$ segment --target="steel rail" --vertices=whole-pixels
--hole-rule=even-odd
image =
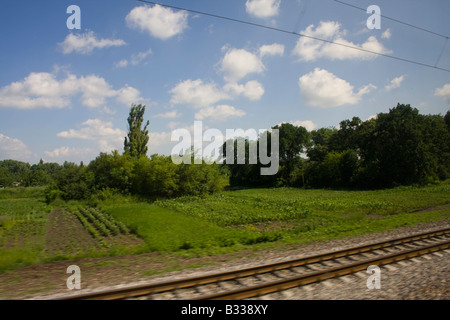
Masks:
[[[365,260],[342,266],[314,272],[272,282],[234,290],[230,291],[193,298],[193,300],[231,300],[244,299],[289,289],[295,287],[325,280],[364,270],[371,265],[375,265],[379,266],[422,255],[450,248],[450,240],[443,243],[429,245],[416,249],[407,250],[397,253],[391,254],[381,257]]]
[[[144,284],[126,287],[74,295],[70,295],[56,298],[58,300],[114,300],[130,298],[173,290],[186,288],[239,278],[271,272],[329,260],[366,252],[373,250],[381,249],[415,241],[443,235],[450,233],[450,227],[432,231],[373,243],[356,247],[313,255],[291,260],[278,262],[270,264],[251,267],[219,273],[210,274],[182,279]]]

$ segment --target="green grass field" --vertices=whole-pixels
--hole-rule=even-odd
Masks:
[[[393,229],[404,226],[412,225],[450,218],[450,183],[443,184],[421,188],[411,187],[402,187],[386,190],[364,191],[303,190],[290,188],[268,189],[254,189],[222,192],[205,198],[199,197],[183,197],[175,199],[157,201],[153,203],[131,203],[120,205],[116,203],[105,204],[104,209],[135,231],[145,242],[149,251],[187,251],[199,255],[234,251],[246,248],[259,248],[275,246],[281,244],[331,239]]]
[[[387,190],[359,191],[307,190],[288,188],[227,191],[206,197],[184,197],[148,203],[127,197],[114,197],[99,204],[97,208],[88,208],[86,203],[69,203],[57,202],[48,207],[45,203],[42,189],[0,189],[0,271],[13,269],[32,264],[77,257],[132,254],[152,251],[167,252],[189,256],[201,256],[272,247],[285,244],[297,244],[310,241],[334,239],[375,232],[450,218],[450,181],[437,185],[422,187],[401,187]]]

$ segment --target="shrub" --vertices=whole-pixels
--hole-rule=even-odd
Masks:
[[[45,200],[46,204],[49,204],[56,200],[56,199],[61,198],[62,192],[63,191],[59,190],[55,184],[52,184],[45,188],[44,193]]]

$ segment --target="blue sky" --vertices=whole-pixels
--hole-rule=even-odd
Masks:
[[[90,162],[101,152],[122,151],[127,128],[126,119],[132,102],[146,104],[145,120],[150,120],[149,154],[169,154],[175,143],[170,141],[172,130],[183,128],[191,130],[195,120],[203,120],[203,128],[232,129],[267,129],[284,121],[304,126],[309,130],[340,125],[340,121],[357,116],[364,120],[395,107],[399,103],[410,104],[424,114],[445,114],[450,108],[450,73],[443,71],[275,31],[129,0],[63,1],[33,1],[17,0],[0,2],[0,160],[13,159],[34,163],[42,159],[47,162],[79,161]],[[164,4],[225,16],[354,46],[434,66],[450,70],[450,44],[443,38],[381,17],[381,29],[369,29],[366,24],[369,14],[331,0],[164,0]],[[386,0],[366,1],[346,0],[350,4],[365,8],[377,4],[382,14],[450,37],[450,2],[446,0]],[[69,5],[78,5],[81,11],[81,29],[68,30],[66,21],[72,15],[66,12]]]

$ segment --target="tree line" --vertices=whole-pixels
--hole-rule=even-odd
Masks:
[[[183,164],[179,165],[174,164],[170,156],[154,154],[149,157],[147,155],[148,149],[147,144],[149,139],[148,132],[149,120],[144,124],[145,106],[141,105],[132,105],[128,119],[128,133],[124,140],[124,151],[121,155],[116,149],[110,154],[102,153],[86,166],[72,166],[61,172],[53,183],[46,191],[46,196],[48,203],[60,196],[63,200],[80,199],[105,198],[113,193],[132,194],[147,198],[174,197],[186,195],[201,195],[210,194],[222,190],[228,183],[228,177],[223,168],[216,164],[210,166],[205,163],[198,165]]]
[[[242,165],[224,164],[230,171],[230,186],[261,187],[259,186],[271,187],[286,186],[320,188],[386,188],[401,185],[424,184],[450,178],[450,110],[444,115],[423,115],[409,105],[399,104],[387,113],[380,113],[375,118],[364,121],[357,117],[340,122],[339,128],[322,128],[309,132],[304,128],[285,123],[272,128],[279,130],[279,153],[280,167],[276,176],[259,176],[259,165],[249,164]],[[226,153],[226,143],[237,143],[237,139],[225,142],[222,153]],[[246,140],[247,147],[250,143],[260,143]]]
[[[249,164],[248,152],[250,144],[256,144],[259,149],[259,140],[253,141],[243,138],[232,140],[225,142],[222,149],[225,158],[227,143],[234,143],[237,151],[237,143],[242,139],[246,147],[246,164],[205,164],[174,164],[169,156],[155,154],[148,157],[148,122],[143,121],[145,105],[132,105],[128,119],[128,134],[124,141],[124,152],[101,153],[87,165],[67,161],[62,164],[40,162],[34,165],[14,160],[0,161],[0,185],[8,186],[17,181],[23,186],[46,186],[46,198],[49,203],[59,197],[65,200],[105,197],[112,193],[134,194],[148,198],[211,194],[227,187],[278,187],[282,186],[316,188],[384,188],[400,185],[423,184],[450,178],[450,111],[444,115],[423,115],[409,105],[398,104],[387,113],[380,113],[375,118],[365,121],[355,117],[350,120],[341,121],[339,128],[325,128],[309,131],[303,127],[285,123],[272,127],[279,130],[279,169],[276,175],[262,176],[260,172],[261,164]],[[268,148],[270,153],[270,136]]]

